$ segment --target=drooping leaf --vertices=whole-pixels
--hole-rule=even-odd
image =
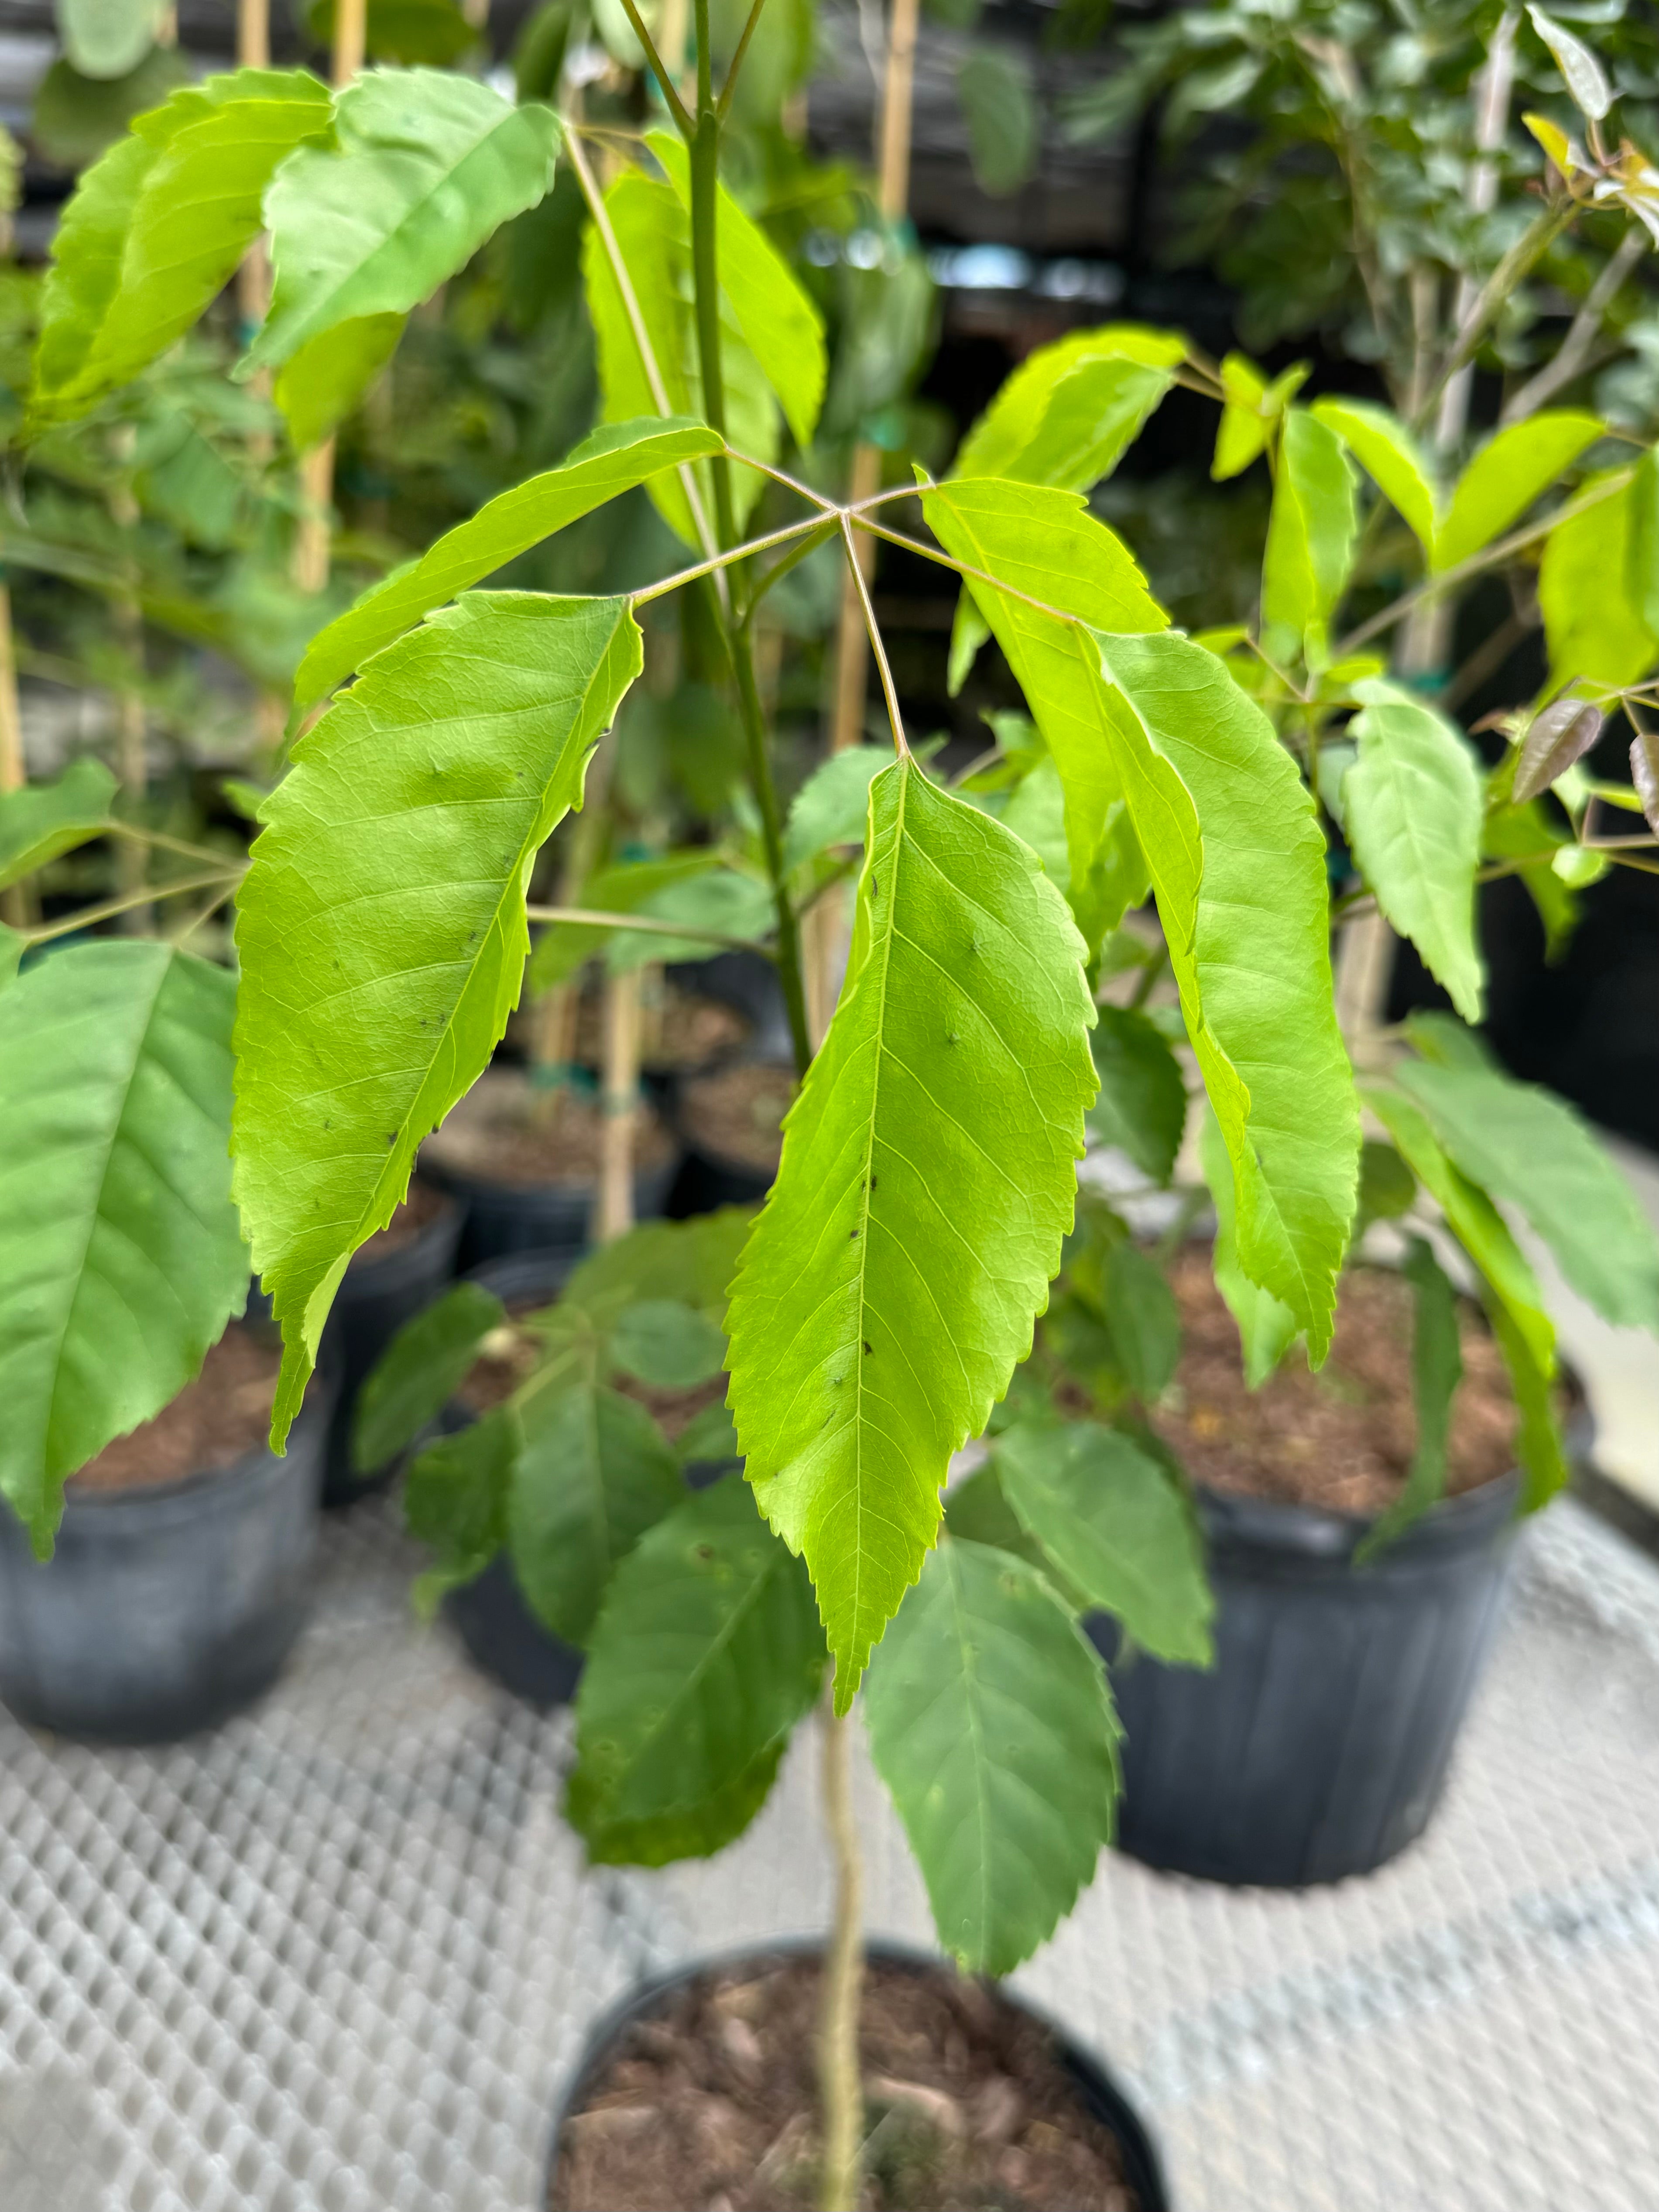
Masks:
[[[70,764],[54,782],[0,794],[0,888],[9,886],[47,864],[52,860],[97,836],[107,826],[110,804],[117,787],[115,778],[103,763],[88,756]]]
[[[1412,1237],[1401,1268],[1414,1292],[1413,1387],[1418,1441],[1401,1495],[1376,1521],[1355,1552],[1356,1565],[1364,1565],[1413,1525],[1444,1493],[1453,1399],[1463,1370],[1455,1291],[1424,1238]]]
[[[1466,1019],[1478,1022],[1482,1015],[1484,969],[1475,936],[1475,875],[1480,862],[1484,801],[1477,759],[1462,732],[1421,699],[1385,679],[1367,679],[1353,687],[1364,709],[1348,725],[1358,754],[1343,778],[1341,792],[1348,840],[1364,878],[1386,918],[1413,944]]]
[[[617,862],[596,872],[581,887],[581,902],[592,911],[628,914],[640,912],[658,892],[670,885],[699,877],[721,864],[718,848],[708,847],[668,854],[654,860]],[[615,933],[605,926],[562,922],[545,926],[536,939],[527,979],[531,992],[539,994],[566,981],[611,942]]]
[[[524,1437],[513,1407],[504,1404],[428,1445],[411,1462],[404,1493],[404,1516],[410,1535],[438,1553],[437,1563],[419,1579],[416,1589],[416,1607],[428,1617],[443,1595],[474,1579],[490,1564],[507,1540],[507,1497]]]
[[[1627,486],[1555,526],[1546,542],[1537,583],[1553,682],[1559,686],[1583,679],[1614,687],[1635,683],[1659,663],[1659,638],[1648,627],[1631,592],[1632,576],[1628,550],[1632,513],[1632,486]],[[1589,479],[1583,489],[1587,495],[1608,480],[1608,472]]]
[[[1118,1790],[1117,1726],[1099,1658],[1038,1572],[1016,1556],[947,1536],[927,1565],[871,1668],[865,1708],[874,1763],[890,1791],[926,1881],[939,1942],[965,1972],[1005,1974],[1030,1954],[1070,1910],[1113,1833]]]
[[[362,1384],[353,1409],[351,1453],[354,1471],[364,1475],[381,1468],[410,1446],[442,1408],[470,1370],[483,1339],[507,1319],[501,1302],[481,1285],[463,1281],[455,1284],[398,1330]]]
[[[532,1612],[553,1633],[579,1648],[586,1644],[613,1570],[647,1532],[679,1504],[685,1492],[678,1458],[646,1408],[611,1389],[582,1383],[567,1389],[538,1390],[532,1382],[515,1401],[525,1437],[507,1491],[507,1536],[514,1577]]]
[[[1030,1342],[1073,1217],[1085,1110],[1096,1085],[1085,1039],[1093,1015],[1082,975],[1083,950],[1060,896],[1031,854],[992,818],[933,787],[908,757],[876,778],[848,975],[825,1042],[786,1121],[781,1172],[742,1259],[728,1316],[732,1402],[750,1479],[773,1527],[808,1561],[837,1668],[837,1709],[846,1711],[869,1652],[917,1574],[939,1527],[940,1492],[952,1453],[981,1429]]]
[[[301,347],[276,375],[272,396],[287,424],[294,452],[302,454],[321,442],[356,408],[394,354],[407,319],[401,313],[363,316],[334,325]]]
[[[1095,1607],[1112,1613],[1139,1646],[1170,1663],[1208,1666],[1213,1657],[1210,1626],[1215,1607],[1205,1572],[1201,1538],[1189,1504],[1166,1468],[1120,1431],[1090,1421],[1054,1425],[1018,1425],[996,1440],[996,1460],[1006,1498],[1023,1525]]]
[[[131,72],[155,43],[166,0],[55,0],[54,12],[67,58],[75,69],[88,78],[101,80],[122,77]]]
[[[967,128],[970,156],[975,178],[986,194],[1000,198],[1018,191],[1033,175],[1039,156],[1039,119],[1029,64],[1019,50],[975,45],[963,56],[956,70],[957,92]]]
[[[779,403],[796,442],[803,450],[810,445],[823,403],[828,368],[822,314],[771,240],[722,185],[719,191],[716,220],[719,279],[721,293],[749,349]],[[647,143],[667,176],[688,218],[690,207],[690,155],[682,141],[665,131],[648,133]]]
[[[1577,699],[1562,699],[1543,708],[1528,726],[1516,764],[1511,792],[1512,802],[1519,806],[1538,797],[1596,744],[1604,720],[1598,708]]]
[[[964,439],[951,472],[954,478],[991,477],[1019,480],[1082,493],[1110,473],[1172,385],[1175,369],[1186,356],[1186,341],[1177,335],[1131,325],[1110,325],[1071,335],[1032,354],[1008,377]]]
[[[228,282],[262,224],[261,203],[274,172],[296,149],[328,133],[331,110],[328,91],[304,72],[242,70],[180,88],[148,113],[82,177],[54,238],[52,269],[45,285],[29,415],[40,427],[76,418],[115,387],[131,380],[185,331]]]
[[[1442,1146],[1465,1175],[1494,1197],[1517,1207],[1551,1249],[1568,1281],[1604,1318],[1613,1323],[1659,1329],[1659,1240],[1634,1194],[1585,1124],[1565,1101],[1538,1086],[1516,1081],[1493,1066],[1407,1059],[1395,1071],[1396,1080],[1426,1115]],[[1433,1033],[1419,1025],[1419,1038]]]
[[[1145,1403],[1159,1398],[1174,1376],[1182,1346],[1182,1326],[1178,1307],[1162,1267],[1134,1243],[1126,1239],[1112,1246],[1106,1254],[1102,1274],[1102,1304],[1122,1370],[1133,1393]]]
[[[38,961],[0,994],[0,1489],[46,1557],[60,1514],[63,1481],[111,1440],[152,1417],[186,1385],[246,1297],[249,1261],[231,1198],[228,1144],[234,980],[224,971],[158,940],[76,945]]]
[[[1327,423],[1305,409],[1291,408],[1285,415],[1262,574],[1261,614],[1267,648],[1304,657],[1312,667],[1326,659],[1328,621],[1348,581],[1357,529],[1354,477],[1343,442]]]
[[[1217,1115],[1206,1112],[1201,1139],[1200,1160],[1218,1217],[1212,1269],[1216,1285],[1238,1328],[1245,1379],[1249,1389],[1258,1389],[1275,1371],[1298,1333],[1298,1318],[1279,1297],[1243,1273],[1237,1255],[1236,1182],[1233,1164],[1228,1154]]]
[[[504,222],[537,204],[551,186],[562,131],[553,110],[537,102],[517,107],[477,78],[427,69],[373,70],[359,77],[335,99],[336,146],[301,148],[284,162],[264,200],[274,274],[271,307],[241,367],[241,374],[283,364],[330,329],[362,317],[407,313],[457,271]]]
[[[969,587],[1007,658],[1054,758],[1066,791],[1072,902],[1088,943],[1094,944],[1139,897],[1125,871],[1102,866],[1117,849],[1116,825],[1124,819],[1124,793],[1113,759],[1099,737],[1097,654],[1085,627],[1121,633],[1162,630],[1168,623],[1121,540],[1087,514],[1079,495],[1057,489],[990,479],[957,480],[923,494],[924,514],[939,540],[952,556],[995,578],[1000,589],[971,577]]]
[[[1613,93],[1597,56],[1582,40],[1528,0],[1528,12],[1536,33],[1553,54],[1575,102],[1588,118],[1598,121],[1607,114],[1613,100]]]
[[[764,1796],[789,1733],[817,1698],[825,1656],[807,1572],[764,1524],[744,1484],[729,1477],[696,1495],[649,1531],[611,1577],[576,1701],[577,1761],[568,1787],[565,1810],[596,1860],[660,1863],[665,1857],[713,1851],[742,1830]]]
[[[295,702],[309,706],[430,612],[572,522],[660,471],[720,450],[720,440],[706,426],[689,420],[653,418],[600,427],[558,467],[535,475],[487,502],[476,514],[438,539],[423,556],[380,581],[312,641],[295,681]]]
[[[893,760],[889,747],[860,744],[833,754],[815,769],[795,795],[789,810],[784,841],[784,865],[791,871],[833,845],[862,843],[867,818],[869,787],[875,775]]]
[[[1243,1273],[1291,1309],[1317,1365],[1329,1345],[1336,1284],[1354,1207],[1359,1133],[1351,1072],[1334,1018],[1329,976],[1328,902],[1324,848],[1310,797],[1266,715],[1237,686],[1221,660],[1187,639],[1173,635],[1100,640],[1099,725],[1109,738],[1150,868],[1189,1036],[1231,1159],[1237,1193],[1237,1261]]]
[[[1142,1012],[1103,1006],[1091,1044],[1102,1088],[1087,1119],[1097,1139],[1121,1149],[1154,1182],[1168,1184],[1184,1134],[1188,1102],[1185,1079],[1171,1049],[1156,1024]]]
[[[1518,519],[1604,431],[1601,418],[1580,410],[1544,410],[1498,432],[1470,461],[1457,483],[1436,540],[1432,566],[1438,571],[1452,568],[1480,551]]]
[[[641,635],[624,600],[470,593],[392,646],[294,749],[292,769],[263,809],[265,824],[240,895],[236,1193],[286,1343],[272,1436],[284,1437],[350,1252],[388,1220],[406,1188],[416,1148],[483,1071],[519,996],[528,947],[525,893],[536,853],[567,809],[580,803],[587,758],[641,665]]]
[[[1433,554],[1437,523],[1438,495],[1432,470],[1408,427],[1389,410],[1360,400],[1327,398],[1315,402],[1310,411],[1339,436],[1413,532],[1429,556]]]
[[[690,1389],[706,1382],[720,1371],[725,1361],[724,1330],[692,1306],[668,1298],[651,1298],[627,1307],[618,1318],[611,1347],[616,1364],[639,1380],[665,1389]]]

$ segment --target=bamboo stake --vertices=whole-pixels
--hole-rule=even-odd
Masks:
[[[621,1237],[634,1226],[634,1152],[638,1116],[641,1030],[640,977],[636,969],[608,977],[605,988],[603,1109],[601,1166],[594,1241],[603,1244]]]
[[[26,778],[20,707],[17,687],[9,589],[0,580],[0,796],[23,788]],[[0,893],[0,921],[15,929],[26,929],[34,919],[32,900],[24,884],[16,884]]]

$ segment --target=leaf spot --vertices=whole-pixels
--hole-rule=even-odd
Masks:
[[[866,1340],[863,1342],[863,1350],[866,1355],[872,1355],[873,1348],[869,1340]]]

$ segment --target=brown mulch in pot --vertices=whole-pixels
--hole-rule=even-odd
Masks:
[[[422,1148],[437,1166],[502,1185],[526,1188],[561,1183],[586,1188],[597,1182],[600,1169],[604,1117],[598,1102],[568,1089],[538,1092],[520,1071],[499,1066],[488,1070]],[[642,1103],[635,1119],[634,1155],[636,1172],[664,1166],[675,1154],[674,1139],[653,1109]]]
[[[816,2047],[820,1974],[815,1958],[713,1972],[675,1990],[653,2015],[626,2028],[563,2127],[549,2212],[799,2212],[816,2203],[819,2136]],[[975,1982],[871,1961],[860,2020],[866,2108],[865,2212],[1142,2212],[1126,2179],[1115,2136],[1087,2111],[1047,2031]]]
[[[1186,1330],[1183,1352],[1170,1392],[1152,1417],[1154,1427],[1197,1482],[1221,1492],[1369,1516],[1384,1511],[1399,1495],[1416,1448],[1416,1425],[1412,1376],[1413,1293],[1407,1281],[1384,1268],[1354,1267],[1341,1279],[1334,1343],[1325,1367],[1311,1374],[1301,1349],[1293,1349],[1273,1377],[1254,1394],[1244,1385],[1237,1329],[1215,1285],[1207,1250],[1194,1248],[1179,1252],[1169,1270]],[[1515,1467],[1517,1418],[1501,1354],[1473,1305],[1464,1308],[1461,1325],[1463,1375],[1454,1401],[1446,1489],[1454,1495],[1492,1480]]]
[[[775,1172],[781,1152],[781,1124],[797,1090],[793,1072],[775,1062],[750,1061],[686,1083],[682,1091],[679,1119],[685,1142],[712,1158],[731,1162],[759,1172]]]
[[[210,1349],[199,1376],[153,1419],[110,1443],[70,1480],[73,1490],[106,1492],[163,1485],[232,1465],[266,1440],[281,1361],[280,1346],[272,1340],[233,1322],[220,1341]]]

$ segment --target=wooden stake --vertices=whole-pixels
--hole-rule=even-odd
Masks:
[[[598,1243],[608,1243],[626,1233],[634,1224],[634,1153],[637,1124],[640,1063],[640,980],[637,969],[607,978],[605,985],[603,1110],[601,1169],[594,1238]]]

